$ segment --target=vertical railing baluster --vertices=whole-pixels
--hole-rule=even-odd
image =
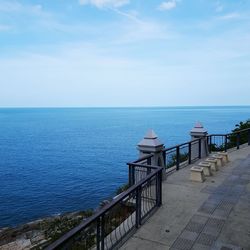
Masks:
[[[151,158],[153,157],[149,157],[148,159],[147,157],[147,165],[151,165]]]
[[[227,145],[228,147],[227,142],[227,135],[224,136],[224,140],[225,150],[224,148],[225,152],[227,152]]]
[[[176,148],[176,170],[178,171],[179,170],[180,160],[180,149],[178,145]]]
[[[161,171],[157,173],[156,178],[156,204],[159,208],[162,204],[162,171]]]
[[[100,230],[100,217],[97,218],[97,222],[96,237],[96,249],[99,250],[100,250],[101,235]]]
[[[237,149],[239,149],[240,145],[240,133],[237,133]]]
[[[199,159],[201,159],[201,139],[200,137],[198,145],[199,149]]]
[[[131,187],[133,185],[132,182],[132,167],[129,163],[129,175],[128,173],[129,177],[128,175],[129,179],[129,186]]]
[[[101,222],[100,220],[101,224],[100,236],[101,240],[100,238],[101,242],[101,250],[104,250],[104,246],[105,234],[105,219],[103,214],[101,217]]]
[[[250,145],[250,129],[248,129],[248,145]]]
[[[148,158],[147,159],[147,165],[149,165],[150,167],[151,163],[151,157],[150,157]],[[147,168],[147,174],[148,176],[151,172],[151,168]]]
[[[191,146],[191,142],[189,142],[188,147],[188,156],[189,160],[188,158],[188,162],[190,165],[192,161],[191,156],[192,158],[192,154],[191,150],[192,150]]]
[[[212,136],[210,134],[209,141],[210,139],[209,148],[209,153],[213,152],[212,151]]]
[[[166,150],[162,151],[163,155],[164,166],[166,169],[167,164],[166,163],[166,151],[164,151]]]
[[[140,228],[139,227],[141,224],[141,186],[139,186],[136,190],[136,228]]]
[[[131,184],[134,185],[135,183],[135,166],[132,166],[131,175]]]

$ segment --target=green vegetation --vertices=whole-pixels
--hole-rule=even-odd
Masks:
[[[234,129],[233,129],[231,134],[228,137],[227,144],[227,148],[232,148],[237,146],[237,135],[240,130],[242,130],[250,128],[250,119],[249,119],[246,121],[242,122],[242,121],[238,124],[236,124]],[[210,150],[213,151],[224,151],[225,149],[225,145],[224,141],[221,145],[217,145],[216,143],[210,145]],[[239,144],[241,145],[248,142],[248,131],[247,131],[240,133]]]
[[[47,220],[42,221],[40,224],[41,229],[43,230],[47,239],[51,239],[51,243],[52,242],[56,240],[70,230],[78,225],[82,222],[84,218],[91,217],[89,216],[93,215],[93,210],[88,209],[90,210],[82,211],[77,213],[77,216],[69,216],[65,215],[54,219],[50,221],[45,221]]]
[[[171,159],[168,159],[166,166],[166,168],[170,168],[176,165],[177,159],[177,154],[175,153],[171,155],[170,158]],[[185,153],[180,153],[179,156],[179,161],[180,163],[184,162],[188,160],[188,154],[187,152]]]

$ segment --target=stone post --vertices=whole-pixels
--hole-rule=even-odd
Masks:
[[[207,131],[200,122],[197,122],[194,127],[190,132],[191,138],[193,140],[197,139],[201,139],[201,144],[197,143],[193,145],[192,146],[192,150],[191,155],[195,156],[199,155],[199,146],[201,150],[201,158],[205,157],[209,155],[207,139]]]
[[[164,167],[164,160],[162,150],[164,149],[164,145],[158,138],[158,137],[155,132],[151,129],[152,130],[149,130],[142,140],[138,143],[137,148],[139,151],[140,157],[143,157],[149,154],[153,153],[155,155],[152,157],[152,161],[151,164],[156,166],[160,166]]]

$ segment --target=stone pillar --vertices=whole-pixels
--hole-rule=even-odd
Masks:
[[[151,164],[156,166],[160,166],[164,167],[164,160],[162,152],[163,148],[164,150],[164,145],[158,138],[158,137],[155,132],[152,129],[147,132],[147,133],[144,137],[144,139],[138,143],[137,148],[139,151],[140,157],[143,157],[149,154],[153,153],[155,155],[152,157],[152,161]]]
[[[197,139],[201,139],[201,158],[208,156],[209,154],[207,140],[207,131],[200,122],[197,122],[194,127],[190,132],[191,138],[193,140]],[[199,145],[198,143],[194,145],[192,145],[192,154],[194,157],[198,155],[199,153]]]

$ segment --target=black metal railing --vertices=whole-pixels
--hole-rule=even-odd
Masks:
[[[234,148],[239,149],[241,145],[246,144],[250,145],[250,128],[245,129],[241,130],[232,133],[224,134],[214,134],[207,136],[207,141],[210,154],[211,152],[222,151],[226,151],[229,149]]]
[[[131,186],[124,192],[117,196],[114,200],[91,217],[84,221],[78,226],[73,229],[46,248],[47,250],[58,249],[95,249],[100,250],[117,248],[121,243],[153,213],[157,207],[161,206],[162,200],[162,172],[163,168],[155,166],[144,165],[132,162],[134,163],[128,163],[130,169],[130,174],[133,173],[130,177],[133,182],[130,181]],[[149,154],[144,160],[152,157]],[[142,159],[135,161],[138,162],[142,162]]]
[[[200,138],[198,139],[193,140],[171,147],[167,148],[162,151],[163,153],[164,162],[165,168],[170,170],[170,171],[174,170],[178,170],[182,167],[192,163],[197,160],[201,158],[201,154],[202,148],[201,150],[202,139]]]
[[[151,162],[152,160],[153,154],[149,154],[135,161],[128,163],[127,164],[129,168],[129,177],[128,175],[129,182],[129,186],[131,186],[137,183],[141,180],[145,178],[151,173],[152,169],[155,169],[155,167],[151,166]]]

